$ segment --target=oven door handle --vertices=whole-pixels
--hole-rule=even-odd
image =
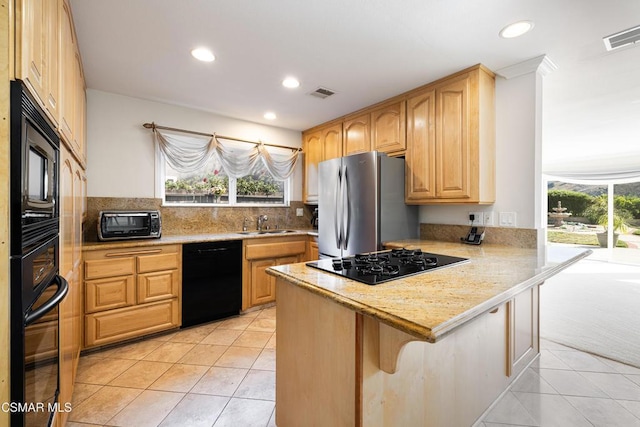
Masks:
[[[45,289],[55,285],[59,288],[50,299],[34,310],[29,309],[25,316],[25,325],[27,326],[33,323],[58,306],[68,292],[69,285],[66,279],[60,275],[56,275],[49,285]]]

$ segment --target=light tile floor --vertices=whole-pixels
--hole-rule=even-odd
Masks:
[[[479,424],[479,427],[511,427],[515,426],[570,427],[595,426],[610,427],[640,427],[640,369],[573,349],[542,339],[540,357],[533,363]]]
[[[275,427],[275,307],[267,309],[145,340],[81,357],[73,399],[73,408],[68,426],[179,427],[196,426]],[[572,349],[541,339],[541,356],[519,379],[478,425],[479,427],[556,426],[560,427],[601,426],[640,427],[640,369]]]
[[[275,306],[225,320],[211,323],[85,355],[80,358],[73,398],[73,409],[69,418],[68,427],[93,426],[151,427],[188,426],[224,427],[275,426]]]

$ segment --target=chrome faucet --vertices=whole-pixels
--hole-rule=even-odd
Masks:
[[[263,231],[264,221],[265,223],[268,219],[267,215],[259,215],[258,218],[257,223],[257,227],[258,231]]]

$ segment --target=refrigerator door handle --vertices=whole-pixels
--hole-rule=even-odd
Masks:
[[[341,169],[339,169],[337,178],[335,196],[335,208],[334,217],[335,219],[334,224],[334,228],[336,243],[336,248],[341,250],[341,223],[339,223],[341,215],[340,203],[341,201],[341,187],[342,182]]]
[[[345,165],[344,174],[344,188],[342,204],[346,214],[343,218],[343,249],[346,251],[349,243],[349,239],[351,224],[351,213],[350,194],[350,190],[348,172],[347,168]]]

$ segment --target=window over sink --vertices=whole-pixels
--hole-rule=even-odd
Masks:
[[[228,176],[218,159],[214,156],[206,165],[199,169],[188,173],[175,171],[162,154],[158,152],[159,189],[162,194],[163,205],[182,206],[251,206],[258,205],[281,206],[288,206],[289,198],[290,178],[283,181],[274,179],[262,163],[258,162],[250,173],[240,178],[233,178]]]

